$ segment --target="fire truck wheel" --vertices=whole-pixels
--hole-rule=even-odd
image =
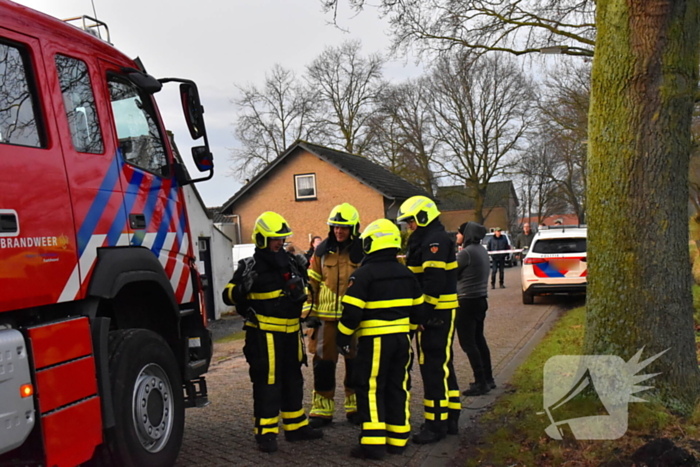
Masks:
[[[154,332],[142,328],[109,332],[109,366],[115,421],[115,427],[107,432],[108,448],[113,465],[126,466],[173,466],[178,455],[184,431],[184,407],[181,377],[175,357],[166,342]]]

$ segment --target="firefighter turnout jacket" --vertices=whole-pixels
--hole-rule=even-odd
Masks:
[[[343,313],[338,328],[338,345],[342,347],[349,345],[352,334],[358,335],[358,347],[353,378],[357,392],[358,411],[362,425],[360,444],[369,448],[378,447],[382,449],[385,444],[404,448],[410,436],[408,380],[408,371],[411,358],[410,331],[411,325],[423,320],[423,295],[417,280],[406,267],[398,262],[395,249],[385,250],[369,254],[350,279],[350,284],[343,300]]]
[[[255,426],[254,430],[258,444],[277,435],[281,411],[282,425],[288,434],[309,425],[302,405],[303,393],[303,378],[300,367],[306,356],[300,334],[300,315],[307,296],[302,292],[306,285],[298,280],[305,272],[297,263],[294,256],[283,250],[275,253],[267,249],[256,248],[252,263],[250,258],[240,261],[232,279],[223,291],[223,299],[226,304],[236,306],[239,313],[244,316],[246,333],[244,354],[250,367],[249,373],[253,386]],[[302,287],[301,295],[297,287]]]
[[[328,236],[317,248],[308,269],[309,283],[312,292],[307,303],[304,308],[304,316],[308,313],[323,320],[340,320],[342,313],[342,299],[347,289],[349,278],[358,267],[363,257],[360,244],[358,239],[353,240],[344,246],[336,244],[335,238]]]
[[[415,275],[421,285],[424,296],[425,317],[424,330],[417,333],[418,358],[424,385],[424,404],[426,424],[435,432],[445,432],[447,428],[448,411],[450,419],[457,420],[461,410],[460,395],[454,370],[452,347],[454,339],[454,325],[458,300],[456,291],[457,281],[457,263],[454,243],[439,220],[437,218],[424,227],[419,227],[409,236],[406,264]]]

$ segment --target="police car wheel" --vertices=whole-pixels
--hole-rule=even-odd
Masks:
[[[184,431],[184,407],[181,377],[174,355],[164,340],[152,331],[140,329],[110,331],[109,340],[109,366],[115,421],[115,427],[107,431],[108,449],[113,465],[128,466],[173,466],[178,455]]]
[[[523,291],[522,294],[522,301],[524,305],[534,304],[534,295]]]

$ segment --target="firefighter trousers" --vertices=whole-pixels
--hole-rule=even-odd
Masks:
[[[409,386],[409,370],[411,359],[411,341],[408,332],[375,336],[363,336],[358,339],[355,369],[356,392],[359,417],[362,423],[361,428],[360,443],[365,448],[383,451],[386,444],[401,448],[406,446],[410,435]]]
[[[314,388],[313,405],[310,413],[311,417],[325,418],[332,419],[335,407],[336,368],[339,355],[336,340],[338,321],[322,320],[322,325],[314,330],[309,341],[309,349],[314,355],[313,360]],[[344,357],[345,361],[345,375],[344,379],[345,395],[345,409],[347,414],[354,414],[357,410],[355,392],[353,388],[352,377],[355,358],[355,343],[353,339],[350,353]]]
[[[445,313],[447,319],[440,325],[427,328],[417,333],[418,360],[424,387],[424,406],[426,426],[432,431],[442,433],[447,432],[447,419],[458,421],[461,410],[460,394],[454,369],[453,356],[453,345],[454,339],[456,310],[452,310]]]
[[[302,405],[303,393],[303,378],[301,370],[303,354],[300,332],[272,332],[246,327],[244,354],[249,365],[249,372],[253,387],[255,425],[254,430],[258,442],[277,436],[281,411],[282,426],[285,431],[293,431],[309,424]]]

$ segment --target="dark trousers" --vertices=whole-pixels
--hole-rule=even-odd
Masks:
[[[384,451],[385,444],[405,448],[410,435],[409,388],[409,369],[411,357],[411,342],[408,333],[398,333],[378,336],[363,336],[358,339],[354,371],[358,412],[362,425],[360,443],[365,449]]]
[[[338,321],[322,320],[321,326],[313,330],[309,342],[309,349],[313,354],[314,391],[318,395],[328,400],[324,407],[313,406],[309,416],[324,418],[333,418],[334,400],[336,385],[336,367],[339,355],[336,343]],[[350,353],[344,357],[345,361],[345,370],[344,383],[346,399],[346,413],[352,413],[356,411],[356,407],[347,405],[350,397],[355,393],[352,387],[351,378],[354,364],[355,348],[355,341],[352,340]]]
[[[303,379],[301,368],[303,354],[300,332],[287,333],[262,331],[254,328],[246,328],[244,354],[249,365],[249,372],[253,387],[255,430],[256,439],[260,441],[277,435],[279,431],[278,425],[281,411],[283,430],[293,431],[309,424],[302,406],[303,392]]]
[[[484,324],[488,303],[486,297],[472,299],[462,298],[459,299],[459,308],[457,314],[456,325],[459,342],[462,349],[466,353],[473,371],[476,383],[486,383],[493,380],[490,352],[487,342],[484,335]]]
[[[492,269],[491,278],[491,286],[495,285],[496,275],[497,269],[499,273],[499,284],[503,286],[504,282],[505,256],[506,255],[493,255],[492,258],[491,271]]]
[[[424,387],[424,405],[426,425],[430,430],[443,433],[447,431],[447,418],[458,420],[461,410],[460,394],[454,369],[452,348],[454,340],[454,329],[456,310],[445,311],[440,310],[446,317],[442,325],[428,328],[417,333],[418,360]]]

